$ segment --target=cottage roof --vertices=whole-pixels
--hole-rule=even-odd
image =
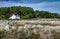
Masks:
[[[18,14],[14,14],[8,19],[20,19],[20,16]]]

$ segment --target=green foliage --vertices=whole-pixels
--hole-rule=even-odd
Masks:
[[[60,16],[59,14],[55,13],[53,13],[45,11],[37,11],[39,10],[35,11],[35,16],[39,18],[59,18]]]
[[[17,6],[14,6],[10,7],[1,7],[0,10],[0,19],[7,19],[11,16],[16,13],[20,15],[21,19],[25,19],[36,18],[59,18],[60,16],[60,15],[56,13],[52,13],[47,11],[40,11],[38,10],[34,11],[33,8],[29,7],[25,7]]]
[[[4,31],[0,31],[0,39],[2,39],[5,35]]]
[[[40,35],[38,34],[36,34],[32,33],[29,37],[28,35],[29,34],[23,31],[17,31],[19,32],[14,31],[14,38],[17,37],[15,38],[22,39],[39,39],[40,37]]]
[[[31,36],[30,36],[25,39],[39,39],[41,37],[39,36],[41,35],[37,34],[32,33]]]
[[[36,33],[38,34],[36,34],[32,32],[30,35],[26,32],[22,31],[24,30],[20,31],[18,31],[17,29],[10,32],[9,30],[9,32],[7,31],[0,31],[0,39],[39,39],[44,38],[40,36],[45,34],[42,34]],[[52,39],[54,38],[55,39],[60,39],[60,32],[55,32],[57,31],[53,30],[51,32],[52,35]],[[45,39],[47,39],[51,36],[49,36]],[[29,29],[28,33],[30,31]],[[44,31],[44,33],[45,33],[45,32]]]

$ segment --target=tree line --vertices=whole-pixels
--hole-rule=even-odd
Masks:
[[[38,18],[60,18],[60,15],[59,14],[46,11],[42,11],[36,10],[34,12],[34,9],[30,7],[26,7],[22,6],[24,7],[20,6],[14,6],[10,7],[1,7],[0,10],[0,19],[10,19],[8,18],[12,16],[12,15],[16,13],[19,14],[21,19],[25,19]]]

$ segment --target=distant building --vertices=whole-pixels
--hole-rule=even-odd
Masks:
[[[20,16],[18,14],[14,14],[8,19],[20,19]]]

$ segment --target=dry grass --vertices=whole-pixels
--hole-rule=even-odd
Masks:
[[[23,22],[16,22],[12,25],[15,26],[24,26],[26,24]]]

